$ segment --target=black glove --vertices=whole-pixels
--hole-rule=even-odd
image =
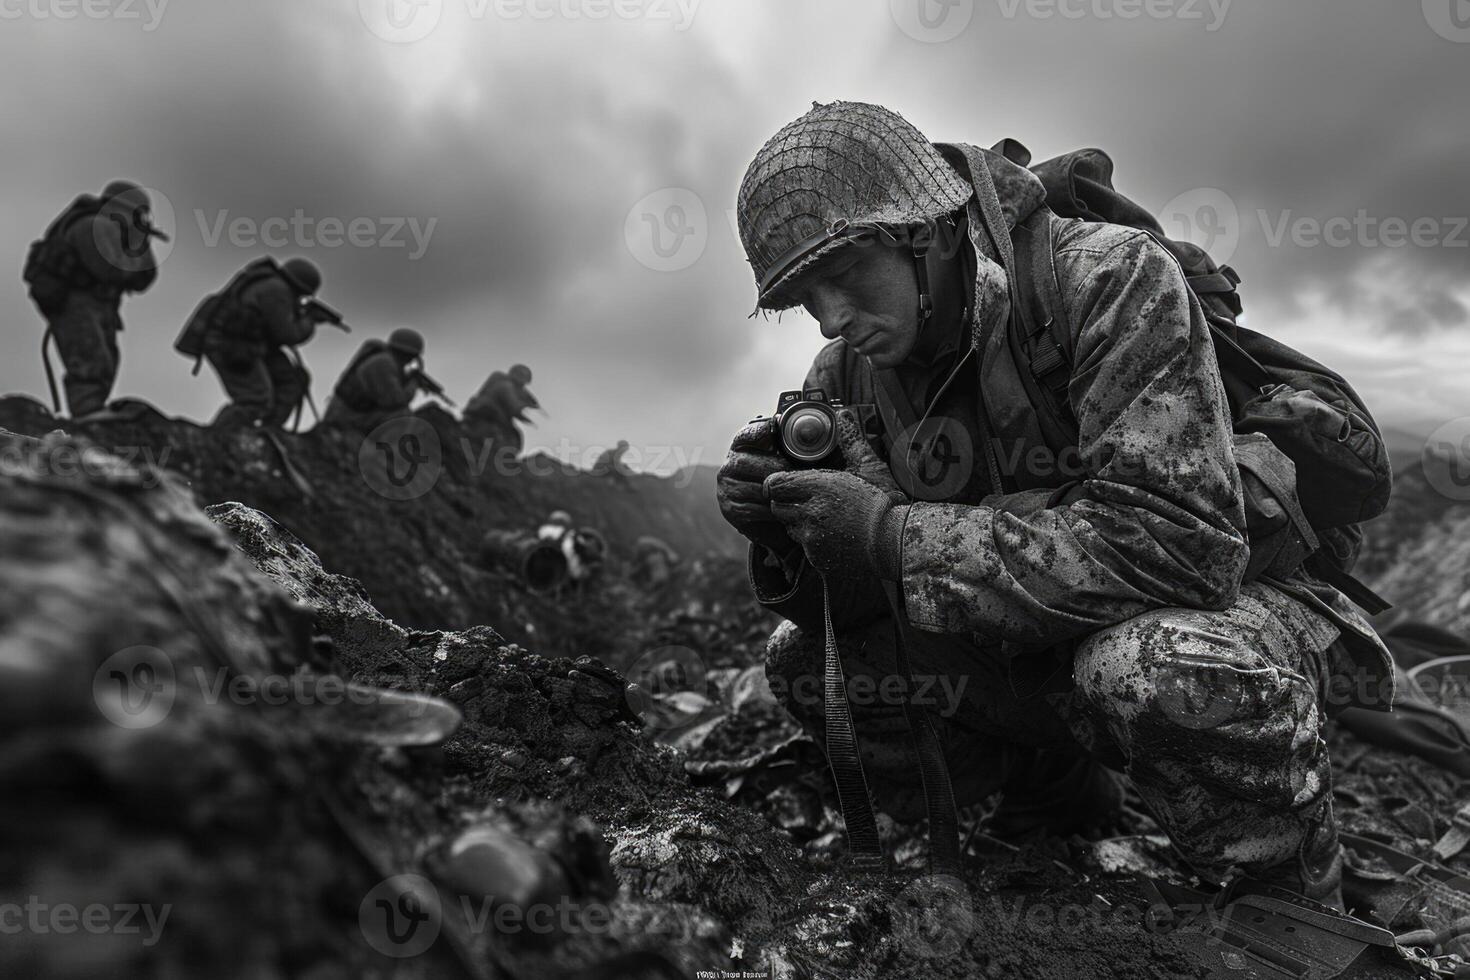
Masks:
[[[773,514],[763,488],[766,478],[774,474],[792,471],[792,463],[773,451],[774,422],[770,419],[761,419],[747,425],[734,438],[728,456],[717,477],[717,497],[722,515],[738,531],[750,541],[767,549],[781,559],[789,555],[798,547]]]

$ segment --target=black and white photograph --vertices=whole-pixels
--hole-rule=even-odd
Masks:
[[[1470,0],[0,0],[0,130],[5,133],[0,346],[0,980],[1470,980]]]

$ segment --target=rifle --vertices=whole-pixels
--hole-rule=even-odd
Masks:
[[[410,375],[424,392],[430,396],[441,400],[452,407],[457,405],[447,393],[441,384],[431,377],[421,367],[414,370]]]
[[[329,324],[350,333],[352,328],[344,322],[343,314],[322,300],[314,296],[307,296],[300,300],[302,312],[315,322]]]

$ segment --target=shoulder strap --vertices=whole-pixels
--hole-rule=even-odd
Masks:
[[[1017,310],[1012,318],[1013,340],[1025,359],[1023,382],[1040,397],[1036,399],[1045,425],[1056,442],[1075,443],[1077,424],[1068,396],[1073,360],[1073,339],[1056,273],[1054,232],[1051,211],[1043,206],[1015,230],[1015,267]]]

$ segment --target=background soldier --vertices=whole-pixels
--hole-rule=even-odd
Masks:
[[[307,395],[310,378],[293,349],[312,338],[317,322],[305,302],[319,291],[322,279],[319,269],[310,261],[297,257],[280,264],[267,257],[251,263],[231,280],[224,290],[207,298],[196,310],[174,347],[181,352],[205,358],[216,371],[230,401],[214,418],[214,426],[260,425],[281,428]]]
[[[498,371],[493,373],[466,406],[463,413],[465,427],[481,438],[490,440],[493,446],[518,453],[524,446],[523,435],[515,423],[531,423],[525,412],[541,407],[529,389],[533,374],[526,365],[516,364],[508,373]]]
[[[631,472],[622,459],[630,447],[626,440],[621,440],[617,445],[604,451],[595,462],[591,471],[593,475],[614,480],[627,489],[633,489],[627,477]]]
[[[157,277],[157,260],[151,247],[151,238],[168,239],[151,224],[151,203],[145,190],[129,181],[113,181],[99,196],[81,195],[48,228],[42,238],[32,244],[23,274],[33,300],[49,325],[43,343],[43,357],[55,407],[60,408],[49,359],[45,352],[46,342],[54,336],[64,367],[63,384],[71,416],[76,420],[101,411],[107,404],[121,363],[117,335],[124,328],[119,313],[122,294],[147,291]]]
[[[414,329],[402,328],[393,331],[386,342],[374,338],[366,341],[348,365],[336,384],[323,421],[370,430],[385,419],[407,411],[417,393],[434,389],[426,381],[419,366],[424,350],[424,337]]]

